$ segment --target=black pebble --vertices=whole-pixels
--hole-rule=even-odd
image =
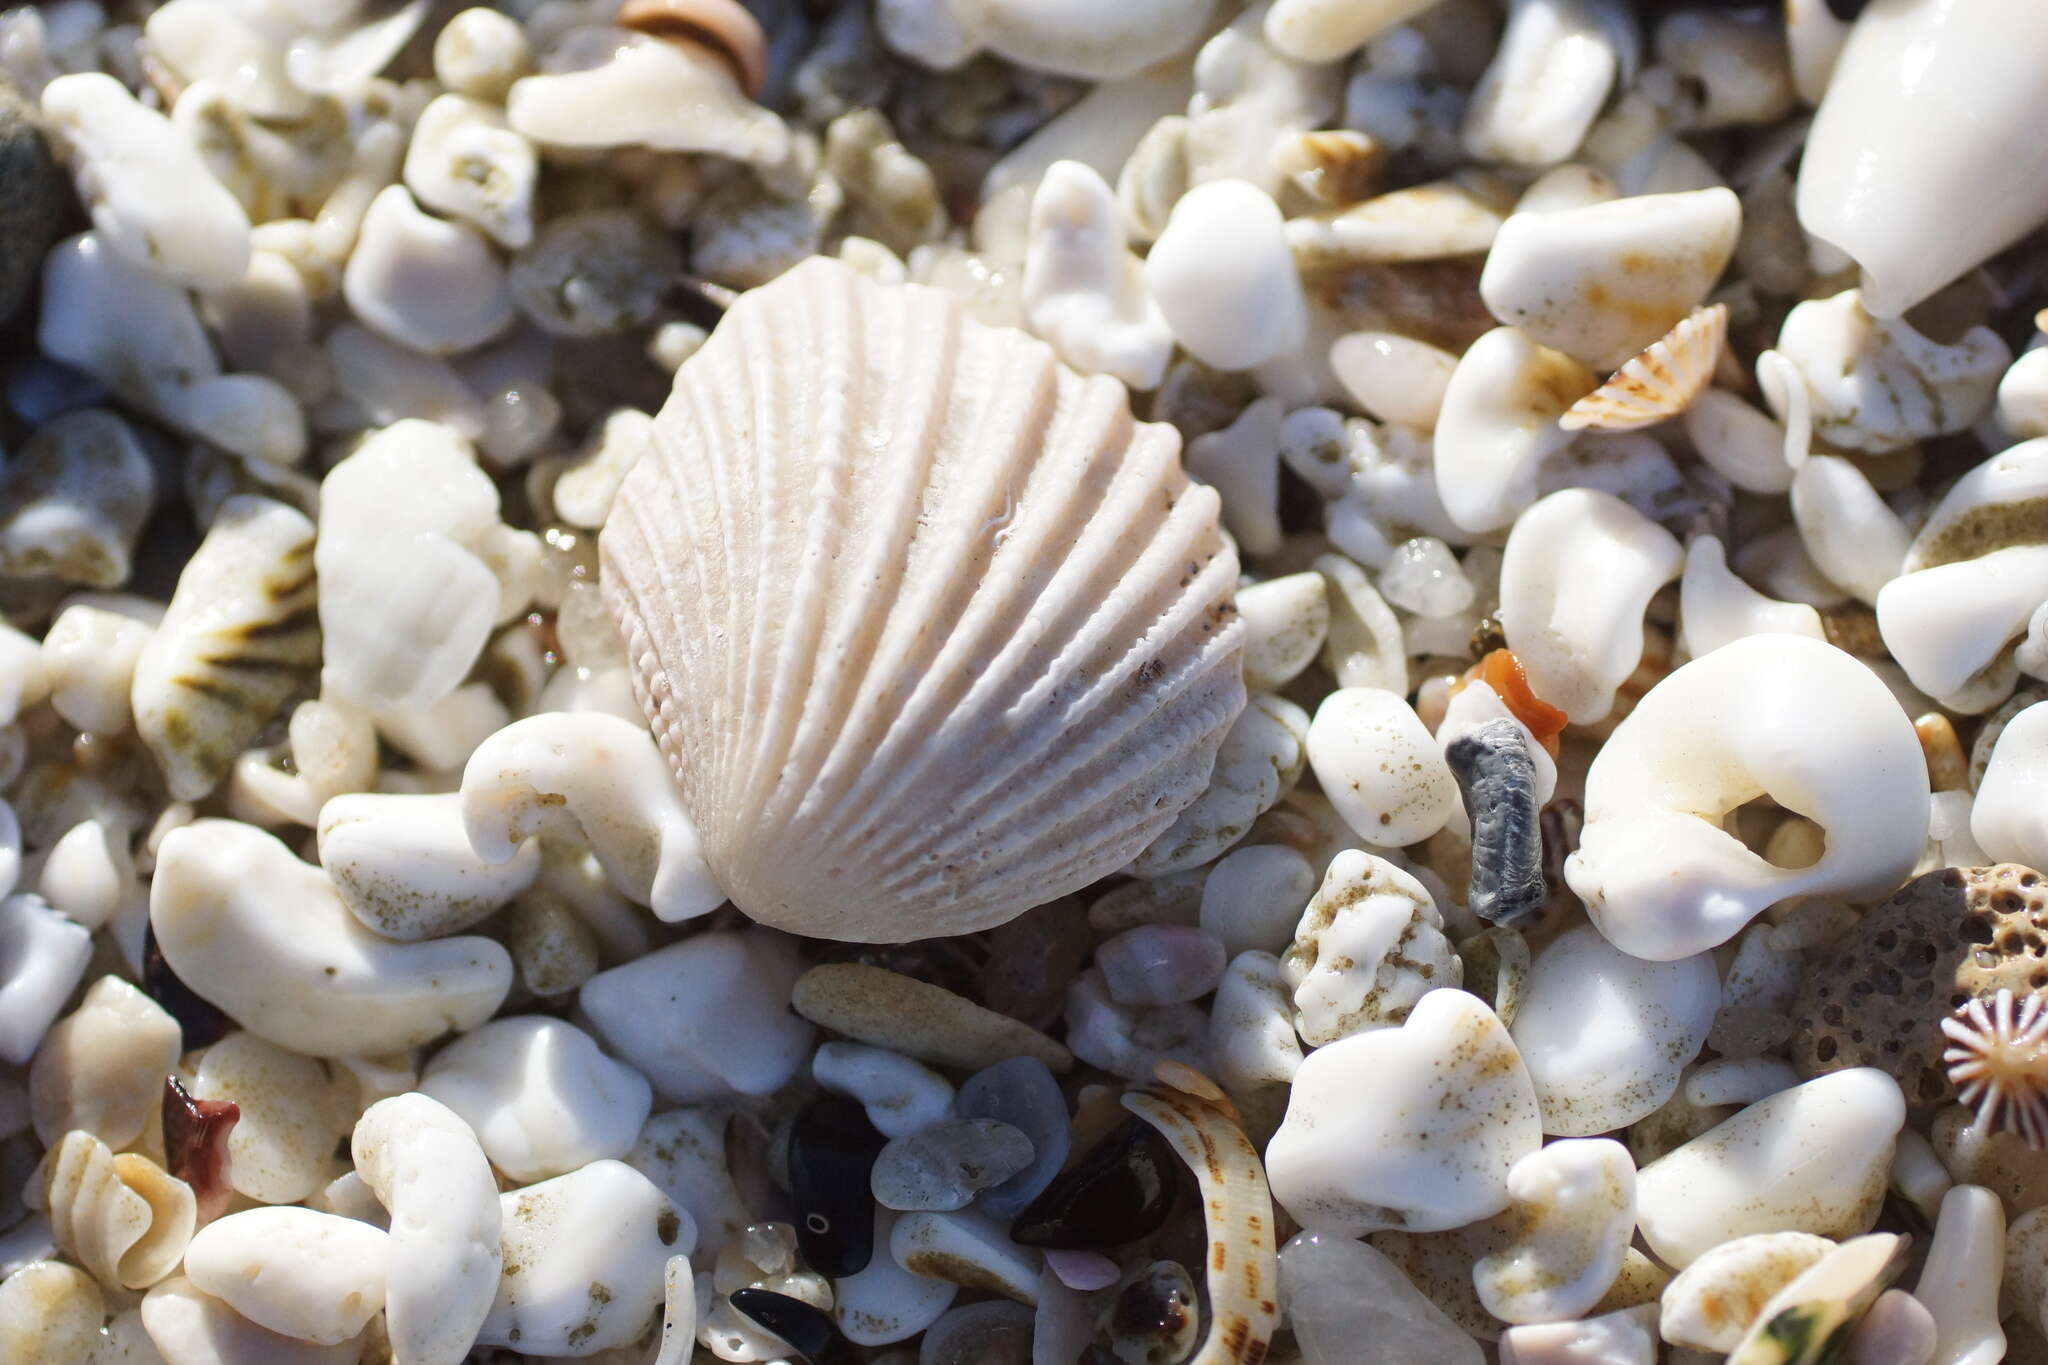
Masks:
[[[236,1022],[215,1006],[198,995],[177,976],[163,956],[151,928],[146,928],[143,955],[143,990],[180,1024],[183,1051],[190,1051],[210,1045],[238,1028]]]
[[[1542,907],[1547,893],[1542,873],[1542,846],[1533,762],[1520,726],[1505,718],[1495,718],[1452,740],[1445,750],[1446,759],[1461,790],[1472,828],[1472,869],[1467,903],[1474,914],[1486,923],[1513,926],[1533,916]]]
[[[1138,1119],[1127,1120],[1053,1182],[1018,1216],[1011,1229],[1011,1239],[1021,1245],[1064,1250],[1099,1250],[1135,1242],[1159,1229],[1166,1222],[1177,1196],[1181,1163],[1153,1128]]]
[[[858,1357],[850,1345],[839,1333],[829,1315],[802,1300],[757,1288],[747,1287],[734,1290],[728,1297],[734,1308],[765,1330],[780,1338],[813,1365],[856,1365]]]
[[[796,1226],[799,1250],[811,1268],[831,1278],[850,1276],[866,1268],[873,1255],[874,1204],[870,1188],[871,1168],[887,1140],[873,1127],[859,1103],[827,1095],[806,1106],[794,1119],[788,1138],[788,1166],[792,1195],[798,1210]]]

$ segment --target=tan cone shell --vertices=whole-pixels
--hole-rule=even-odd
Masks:
[[[816,258],[739,300],[679,374],[646,456],[623,483],[601,540],[604,597],[623,630],[639,700],[674,771],[712,867],[737,905],[756,920],[808,936],[891,942],[989,927],[1121,868],[1203,790],[1224,732],[1244,705],[1234,554],[1217,528],[1218,496],[1183,475],[1172,428],[1133,420],[1121,385],[1067,370],[1040,341],[973,322],[940,290],[877,284],[830,259]]]

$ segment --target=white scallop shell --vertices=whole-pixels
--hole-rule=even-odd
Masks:
[[[987,928],[1121,868],[1203,790],[1223,735],[1243,705],[1242,628],[1230,599],[1238,561],[1217,528],[1218,496],[1183,476],[1171,427],[1135,422],[1120,384],[1067,371],[1041,341],[972,322],[939,290],[875,284],[834,261],[816,258],[737,301],[706,345],[682,367],[645,457],[625,480],[602,538],[604,594],[628,644],[635,686],[719,881],[752,918],[799,933],[858,941],[891,941]]]
[[[1678,415],[1710,384],[1727,334],[1728,314],[1726,304],[1696,308],[1661,339],[1628,362],[1591,393],[1577,400],[1558,420],[1563,429],[1629,430],[1645,427]]]

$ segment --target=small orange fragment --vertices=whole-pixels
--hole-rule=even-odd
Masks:
[[[1543,701],[1530,688],[1523,665],[1509,649],[1501,648],[1487,653],[1478,666],[1479,677],[1495,691],[1509,709],[1554,756],[1557,748],[1557,738],[1569,721],[1567,714]]]

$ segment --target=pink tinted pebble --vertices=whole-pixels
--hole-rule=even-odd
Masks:
[[[1077,1291],[1089,1292],[1109,1287],[1117,1282],[1121,1274],[1117,1263],[1101,1253],[1085,1250],[1048,1250],[1044,1252],[1044,1263],[1066,1287]]]

